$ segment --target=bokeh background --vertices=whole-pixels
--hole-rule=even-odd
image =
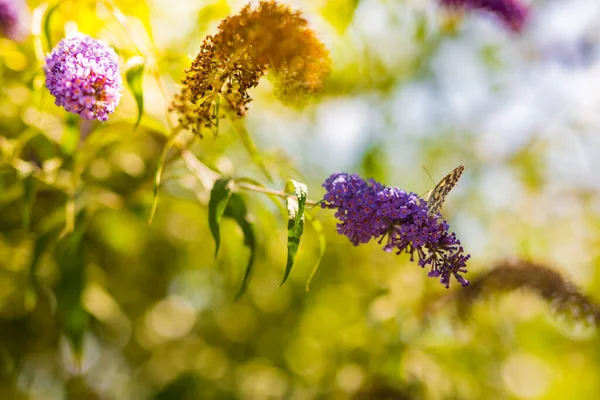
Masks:
[[[286,260],[287,219],[263,193],[243,192],[256,235],[254,271],[246,294],[234,302],[249,255],[242,232],[233,220],[223,219],[218,258],[207,223],[209,190],[173,151],[165,167],[155,219],[148,227],[157,162],[168,136],[166,109],[206,34],[214,34],[220,21],[244,7],[245,1],[67,1],[54,3],[28,2],[34,26],[44,26],[20,43],[1,37],[0,149],[0,399],[588,399],[600,394],[600,348],[593,318],[563,318],[550,301],[527,289],[493,292],[458,310],[456,298],[463,289],[454,281],[448,291],[404,255],[385,253],[377,242],[355,247],[335,232],[334,212],[317,208],[307,211],[322,223],[327,247],[309,293],[304,286],[319,256],[319,234],[307,223],[291,278],[280,287]],[[421,194],[434,187],[423,167],[437,180],[459,164],[467,166],[461,180],[447,198],[443,213],[471,256],[467,278],[474,281],[507,260],[538,263],[558,272],[595,303],[600,286],[600,2],[593,0],[522,0],[531,10],[522,32],[511,31],[492,13],[477,10],[461,15],[450,13],[434,0],[283,1],[300,10],[331,52],[332,72],[324,93],[299,110],[280,103],[267,77],[251,93],[254,99],[243,121],[274,179],[268,182],[226,120],[217,135],[194,141],[189,151],[205,164],[225,175],[247,176],[280,191],[289,177],[307,183],[309,199],[318,200],[324,195],[320,184],[334,171],[354,172]],[[55,106],[44,85],[38,45],[45,51],[75,29],[108,42],[118,51],[122,66],[133,56],[144,56],[144,116],[137,130],[135,97],[128,91],[107,123],[85,123]],[[80,252],[57,249],[56,234],[64,224],[77,156],[84,166],[74,205],[89,218],[82,231]],[[82,313],[65,319],[64,309],[80,303]]]

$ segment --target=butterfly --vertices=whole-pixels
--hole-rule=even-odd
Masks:
[[[450,191],[457,183],[464,170],[464,165],[459,165],[448,174],[430,191],[426,197],[428,209],[428,216],[433,216],[440,212],[444,201],[447,195]]]

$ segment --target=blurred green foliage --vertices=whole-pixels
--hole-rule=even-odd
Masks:
[[[324,94],[302,110],[287,109],[276,100],[268,76],[252,93],[255,100],[246,120],[223,122],[216,137],[194,138],[184,132],[173,142],[173,117],[165,112],[205,34],[214,33],[220,20],[243,6],[238,0],[200,2],[71,0],[47,3],[32,1],[34,34],[22,45],[0,38],[1,91],[0,130],[0,399],[510,399],[588,399],[600,392],[598,339],[588,314],[563,321],[551,301],[526,290],[498,292],[457,309],[458,284],[446,290],[406,257],[383,252],[377,242],[355,247],[336,233],[333,213],[308,206],[322,197],[321,181],[342,168],[423,194],[432,186],[420,167],[425,164],[436,178],[463,162],[467,167],[462,182],[449,197],[444,213],[473,257],[467,278],[474,280],[506,258],[532,260],[553,267],[582,288],[592,309],[599,290],[600,230],[597,187],[552,192],[552,175],[544,161],[556,143],[540,134],[503,157],[487,150],[505,139],[499,137],[490,145],[459,123],[422,134],[394,129],[399,114],[411,112],[392,105],[396,92],[417,82],[442,85],[435,57],[470,31],[449,29],[440,10],[408,1],[343,0],[297,3],[331,51],[334,68]],[[123,68],[130,61],[129,90],[107,123],[84,121],[55,106],[43,83],[43,54],[75,28],[115,46]],[[287,217],[284,199],[249,190],[216,193],[212,182],[227,184],[229,177],[243,178],[239,187],[284,190],[289,178],[307,184],[306,220]],[[478,60],[492,77],[500,74],[510,57],[506,53],[520,38],[485,41],[465,64]],[[358,104],[371,107],[366,123],[351,125]],[[307,292],[305,285],[319,260],[321,265]],[[157,213],[148,225],[155,200]]]

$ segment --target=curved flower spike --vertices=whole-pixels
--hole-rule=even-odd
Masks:
[[[404,252],[409,253],[413,262],[416,254],[420,267],[430,266],[430,271],[427,276],[440,278],[440,282],[449,288],[451,275],[464,287],[470,283],[461,274],[467,273],[466,264],[471,255],[465,255],[460,242],[454,233],[449,233],[449,225],[438,214],[429,216],[427,202],[414,193],[409,193],[397,188],[388,188],[373,180],[366,181],[355,174],[337,173],[330,176],[323,185],[327,192],[322,203],[323,208],[337,209],[335,216],[341,221],[337,225],[337,232],[347,236],[354,245],[368,242],[374,238],[379,238],[380,243],[386,239],[384,250],[389,252],[394,251],[398,254]]]
[[[269,71],[275,76],[278,94],[283,100],[294,101],[321,90],[330,69],[330,59],[327,49],[318,39],[315,33],[307,27],[307,22],[298,12],[294,12],[289,8],[274,1],[261,1],[255,9],[248,4],[236,15],[226,18],[219,26],[219,32],[215,35],[206,37],[195,60],[186,72],[182,92],[175,97],[170,109],[180,115],[179,121],[182,126],[199,135],[201,128],[216,126],[219,115],[219,98],[225,99],[226,105],[239,116],[244,116],[251,100],[248,90],[258,85],[259,79]]]

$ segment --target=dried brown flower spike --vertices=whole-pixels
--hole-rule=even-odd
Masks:
[[[214,127],[218,119],[219,101],[221,107],[228,107],[239,116],[243,116],[251,99],[248,93],[249,88],[257,86],[259,79],[269,71],[275,75],[278,95],[285,101],[294,101],[321,90],[330,69],[330,60],[328,50],[318,39],[314,31],[307,27],[307,21],[296,11],[272,1],[262,1],[255,9],[248,4],[236,15],[226,18],[219,26],[219,32],[215,35],[206,37],[195,60],[186,72],[182,92],[175,97],[170,109],[180,114],[179,124],[199,135],[202,127]]]

